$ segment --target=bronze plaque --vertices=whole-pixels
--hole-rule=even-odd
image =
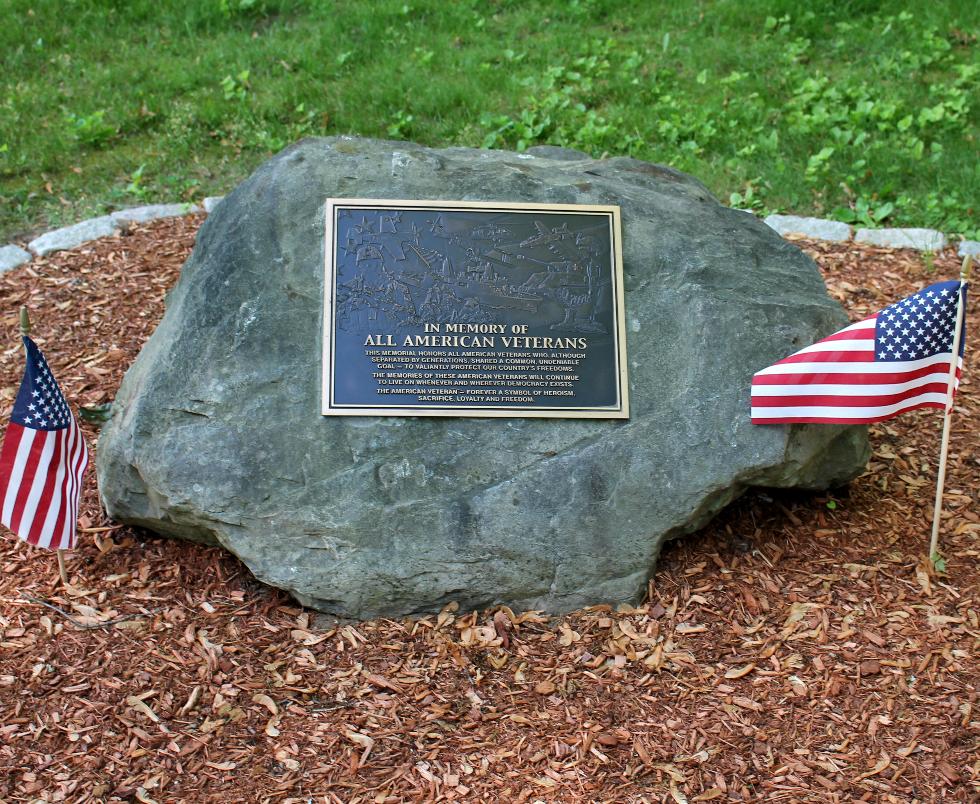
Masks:
[[[322,413],[330,415],[629,418],[619,207],[438,201],[328,199],[326,206],[326,247]]]

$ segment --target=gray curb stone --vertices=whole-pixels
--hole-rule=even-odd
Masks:
[[[0,273],[4,273],[30,261],[32,257],[31,253],[16,245],[12,244],[6,246],[0,247]]]
[[[796,234],[832,242],[844,242],[850,240],[852,233],[852,227],[844,223],[817,218],[786,215],[769,215],[763,222],[782,236]]]
[[[150,205],[120,210],[111,214],[111,218],[118,224],[127,223],[141,223],[153,220],[170,217],[177,217],[201,211],[197,205],[185,203],[179,204],[162,204]]]
[[[206,213],[210,214],[217,205],[223,200],[224,196],[217,196],[215,197],[207,197],[203,199],[203,208]]]
[[[925,251],[937,252],[948,244],[945,235],[935,230],[914,228],[892,229],[862,229],[857,230],[854,240],[858,243],[894,248],[909,248]]]
[[[958,250],[958,256],[963,257],[969,256],[976,257],[980,257],[980,241],[963,240],[959,245]]]
[[[111,216],[107,215],[96,218],[89,219],[73,225],[48,232],[33,240],[28,244],[28,248],[38,256],[42,256],[56,251],[74,248],[92,240],[116,234],[118,230],[118,226]]]

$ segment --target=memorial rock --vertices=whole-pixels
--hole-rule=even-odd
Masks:
[[[161,323],[127,374],[99,442],[98,471],[103,502],[112,518],[171,536],[223,546],[238,556],[260,580],[290,591],[301,603],[344,616],[396,616],[437,610],[451,600],[466,608],[503,604],[558,613],[593,603],[638,600],[664,541],[694,531],[750,486],[820,489],[844,483],[861,471],[868,454],[865,428],[826,426],[752,426],[748,419],[751,374],[845,324],[811,260],[753,216],[721,206],[697,180],[668,168],[623,157],[598,161],[456,148],[436,150],[405,143],[335,138],[300,141],[267,162],[222,201],[203,225]],[[621,206],[630,419],[336,417],[320,415],[324,258],[324,204],[327,197],[464,200],[615,205]]]

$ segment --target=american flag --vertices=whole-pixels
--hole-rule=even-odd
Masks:
[[[813,422],[820,423],[870,423],[886,420],[908,410],[926,407],[946,408],[957,309],[965,309],[966,283],[948,281],[934,284],[754,374],[751,392],[751,417],[754,424]],[[963,340],[961,336],[956,375],[956,385],[962,368]],[[957,308],[962,295],[963,305]]]
[[[33,545],[49,549],[71,549],[75,545],[77,516],[82,477],[88,462],[88,452],[84,438],[40,350],[30,338],[23,337],[27,358],[25,372],[0,452],[0,499],[2,503],[1,521],[23,540]]]

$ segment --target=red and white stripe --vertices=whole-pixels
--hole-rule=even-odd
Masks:
[[[36,546],[53,550],[74,548],[76,538],[76,526],[82,477],[88,463],[88,450],[82,433],[73,418],[68,427],[50,431],[25,427],[12,422],[8,424],[0,456],[0,494],[2,498],[0,521],[25,541]]]
[[[751,420],[755,424],[794,423],[869,423],[886,420],[907,410],[927,407],[946,408],[951,351],[920,360],[898,361],[875,361],[876,315],[852,325],[756,373],[753,378],[751,393]],[[962,369],[962,358],[958,358],[956,377],[957,386]]]

